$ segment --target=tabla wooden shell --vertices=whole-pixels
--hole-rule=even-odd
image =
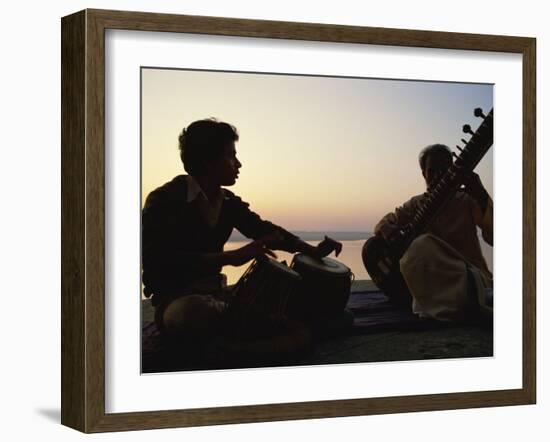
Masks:
[[[339,315],[345,310],[350,294],[351,284],[353,276],[351,270],[341,262],[331,258],[326,257],[319,260],[304,254],[298,254],[294,256],[290,267],[302,277],[299,288],[289,301],[289,316],[310,319]]]
[[[287,317],[287,303],[296,293],[301,276],[285,264],[266,257],[253,262],[235,286],[225,314],[225,332],[210,350],[210,357],[216,359],[222,365],[230,362],[249,363],[253,365],[275,359],[302,350],[311,343],[310,329],[300,322]]]
[[[247,331],[252,331],[255,335],[270,333],[271,328],[266,318],[282,320],[286,317],[287,304],[289,300],[299,288],[301,276],[285,264],[266,257],[254,261],[236,284],[229,302],[226,314],[229,321],[233,322],[236,333],[240,329]]]

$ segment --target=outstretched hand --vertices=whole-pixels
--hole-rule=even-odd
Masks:
[[[315,252],[316,257],[322,258],[328,255],[334,251],[336,256],[340,255],[342,248],[342,244],[334,239],[325,236],[324,240],[319,243],[316,247]]]

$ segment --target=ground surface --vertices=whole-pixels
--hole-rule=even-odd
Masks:
[[[240,360],[223,355],[225,347],[221,350],[219,346],[209,350],[207,359],[202,358],[178,357],[170,362],[161,359],[160,352],[150,351],[156,348],[155,336],[149,337],[144,345],[143,372],[150,372],[261,366],[285,366],[331,364],[342,364],[363,362],[404,361],[430,359],[491,357],[493,353],[493,326],[483,325],[437,326],[429,325],[397,328],[393,330],[382,327],[347,328],[343,331],[324,333],[314,333],[310,344],[295,352],[289,352],[283,356],[274,357],[255,357],[250,360]],[[354,283],[353,290],[356,301],[365,293],[371,293],[376,289],[369,280]],[[154,312],[148,301],[142,301],[142,324],[150,330]]]

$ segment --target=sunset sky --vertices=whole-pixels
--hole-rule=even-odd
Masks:
[[[427,144],[442,143],[453,148],[463,138],[462,125],[467,123],[476,129],[481,121],[473,116],[473,109],[480,106],[487,113],[493,105],[493,85],[283,75],[244,73],[207,72],[142,68],[142,204],[150,191],[184,172],[178,153],[178,136],[182,129],[195,120],[214,117],[237,126],[240,137],[237,147],[237,156],[243,165],[238,183],[230,189],[251,204],[251,208],[263,217],[293,231],[372,231],[374,225],[382,216],[414,195],[424,191],[424,184],[418,164],[418,152]],[[493,195],[492,148],[476,169],[490,194]]]

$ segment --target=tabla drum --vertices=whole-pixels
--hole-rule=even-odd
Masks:
[[[231,292],[224,315],[224,332],[205,349],[205,357],[222,368],[232,366],[255,366],[259,364],[276,363],[283,358],[300,351],[311,344],[311,332],[305,324],[287,316],[287,303],[297,293],[302,277],[284,263],[266,257],[254,261],[241,277]]]
[[[298,254],[294,256],[290,267],[302,277],[299,289],[289,302],[289,316],[308,319],[317,319],[321,317],[330,317],[343,314],[350,295],[351,284],[353,277],[352,270],[339,261],[327,257],[319,259],[303,254]]]
[[[266,257],[254,261],[240,278],[232,291],[225,315],[230,324],[231,330],[236,334],[246,334],[251,333],[256,335],[269,334],[277,323],[281,323],[287,318],[287,307],[289,299],[293,296],[299,288],[299,284],[302,278],[299,274],[284,263]]]

